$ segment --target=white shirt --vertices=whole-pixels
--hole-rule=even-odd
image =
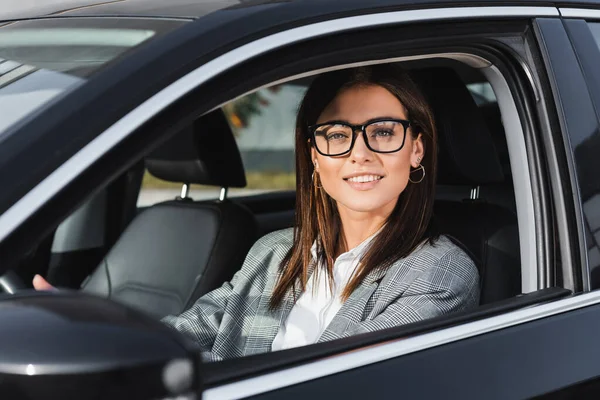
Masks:
[[[327,276],[322,266],[316,266],[320,269],[318,279],[314,279],[317,274],[313,273],[306,286],[306,290],[302,294],[290,312],[286,321],[280,328],[272,344],[272,351],[281,350],[316,343],[321,335],[342,306],[341,294],[352,276],[361,258],[368,249],[368,245],[378,232],[353,249],[340,255],[335,261],[333,269],[333,294],[329,287]],[[316,260],[316,242],[311,249],[313,260]]]

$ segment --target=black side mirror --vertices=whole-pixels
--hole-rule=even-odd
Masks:
[[[76,292],[22,292],[0,300],[0,397],[10,399],[115,399],[119,398],[136,399],[158,399],[167,398],[190,399],[200,398],[200,353],[193,343],[174,330],[147,316],[127,307],[105,299]]]

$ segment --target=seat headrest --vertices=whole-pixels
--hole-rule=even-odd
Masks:
[[[411,71],[411,75],[420,88],[433,110],[439,138],[438,169],[437,184],[454,185],[479,185],[504,182],[504,175],[491,132],[482,114],[466,86],[455,71],[449,68],[428,68],[419,70]]]
[[[231,129],[222,111],[218,109],[200,117],[190,126],[179,132],[169,139],[146,158],[146,167],[151,174],[160,179],[178,183],[211,185],[225,187],[246,187],[246,180],[242,160]]]

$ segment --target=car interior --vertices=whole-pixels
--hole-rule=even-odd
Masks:
[[[224,106],[201,116],[195,122],[167,140],[132,168],[86,202],[25,256],[15,273],[24,282],[30,282],[35,272],[47,276],[51,283],[60,287],[80,288],[85,292],[101,295],[132,306],[157,318],[182,312],[193,304],[199,297],[230,279],[239,268],[252,244],[264,234],[294,225],[295,192],[290,189],[235,193],[235,188],[245,188],[249,167],[240,153],[239,138]],[[401,63],[410,71],[434,110],[439,140],[437,187],[433,223],[440,233],[448,235],[472,257],[480,272],[481,286],[481,306],[512,298],[521,293],[521,276],[520,247],[514,191],[505,135],[497,102],[470,89],[474,85],[484,85],[488,82],[478,70],[454,60],[432,59]],[[150,205],[138,205],[138,197],[145,189],[142,183],[145,173],[182,189],[180,193]],[[212,199],[195,199],[189,185],[212,186],[219,195]],[[285,83],[304,88],[310,83],[311,77]],[[289,120],[290,131],[293,135],[294,120]]]

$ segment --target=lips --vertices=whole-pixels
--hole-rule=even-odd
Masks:
[[[369,190],[375,188],[378,184],[384,177],[384,176],[376,174],[357,174],[344,178],[344,179],[352,189],[360,191],[364,191]]]
[[[360,175],[358,176],[351,177],[349,178],[345,178],[346,181],[357,183],[363,183],[377,181],[383,178],[383,176],[377,175]]]

